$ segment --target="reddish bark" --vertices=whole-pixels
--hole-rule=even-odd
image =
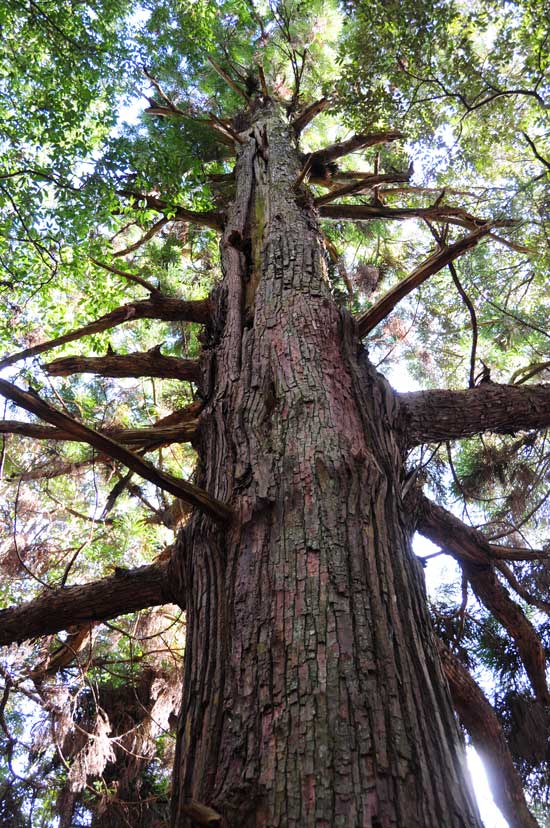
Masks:
[[[216,499],[230,502],[235,515],[224,532],[195,515],[181,533],[170,580],[188,596],[185,678],[173,790],[173,825],[187,826],[185,804],[193,798],[222,815],[224,828],[335,828],[341,827],[474,828],[480,824],[463,763],[463,756],[426,609],[422,580],[410,547],[411,524],[399,494],[403,470],[395,396],[370,367],[354,336],[353,323],[334,305],[326,279],[322,238],[309,196],[294,189],[301,165],[289,127],[273,104],[259,111],[239,152],[236,176],[237,190],[222,242],[223,283],[217,294],[210,334],[211,349],[203,354],[205,406],[198,437],[202,471],[201,484]]]

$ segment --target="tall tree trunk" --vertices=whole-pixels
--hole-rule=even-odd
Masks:
[[[225,531],[198,514],[181,534],[172,574],[187,596],[188,627],[183,700],[175,766],[173,820],[177,827],[198,824],[187,819],[190,797],[219,811],[227,828],[351,828],[442,828],[476,828],[481,825],[464,768],[463,753],[427,614],[423,582],[410,547],[411,526],[401,496],[403,470],[395,396],[371,367],[355,336],[349,318],[334,305],[326,278],[325,255],[317,218],[306,191],[293,187],[302,166],[290,130],[277,106],[269,103],[256,112],[239,150],[236,197],[222,241],[223,282],[203,358],[206,403],[199,430],[202,484],[213,497],[231,502],[235,518]]]

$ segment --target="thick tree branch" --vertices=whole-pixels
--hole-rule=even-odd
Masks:
[[[102,357],[92,357],[70,356],[57,359],[44,366],[48,373],[55,376],[68,376],[78,373],[91,373],[111,377],[147,377],[170,378],[197,382],[200,376],[199,365],[197,361],[162,355],[158,347],[147,352],[124,355],[109,354]]]
[[[534,550],[517,547],[501,545],[490,543],[491,555],[497,561],[507,560],[518,561],[539,561],[550,557],[550,551],[544,550]]]
[[[403,133],[389,130],[381,132],[366,134],[357,134],[346,141],[330,145],[313,153],[312,156],[315,161],[326,163],[332,161],[349,154],[375,145],[392,142],[405,137]]]
[[[175,597],[171,594],[166,565],[157,563],[135,569],[117,571],[116,575],[85,585],[64,587],[47,590],[32,601],[0,611],[0,646],[58,632],[73,626],[111,619],[123,614],[175,601]]]
[[[514,766],[511,754],[500,724],[494,711],[481,689],[462,664],[445,646],[442,641],[438,641],[438,648],[444,673],[448,681],[454,707],[474,746],[483,761],[494,800],[511,828],[540,828],[527,806],[521,780]]]
[[[461,208],[442,205],[433,205],[429,207],[391,207],[383,205],[349,204],[330,204],[320,207],[319,212],[321,218],[332,220],[350,220],[357,221],[377,219],[402,220],[414,218],[451,224],[471,229],[475,229],[488,224],[490,229],[497,227],[511,227],[515,225],[514,220],[500,220],[490,221],[477,218]]]
[[[362,181],[366,181],[365,188],[367,190],[376,185],[384,183],[388,184],[393,183],[407,182],[410,177],[410,172],[398,172],[378,174],[373,172],[361,171],[338,170],[335,172],[331,172],[329,176],[320,177],[314,174],[309,176],[310,183],[330,189],[333,193],[338,191],[332,189],[336,184],[347,185],[358,185]],[[410,188],[389,188],[378,191],[391,194],[396,191],[396,193],[408,192]],[[415,192],[416,188],[411,188],[411,192]],[[374,180],[377,177],[379,181]],[[312,157],[308,156],[308,160]]]
[[[144,202],[147,208],[165,214],[168,219],[175,221],[182,221],[192,223],[211,228],[218,231],[223,230],[223,216],[221,212],[215,211],[208,211],[202,212],[192,211],[178,205],[173,205],[152,195],[136,192],[125,189],[116,192],[117,194],[133,200],[137,202]]]
[[[8,382],[0,379],[0,393],[24,409],[57,427],[70,431],[76,438],[90,445],[98,451],[122,463],[140,476],[203,511],[218,522],[227,522],[231,516],[230,509],[224,504],[212,498],[204,491],[195,485],[156,469],[153,465],[142,459],[108,437],[91,429],[50,406],[35,393],[25,392]]]
[[[184,321],[202,323],[206,322],[210,315],[211,306],[208,299],[192,301],[185,301],[156,295],[148,299],[134,302],[121,306],[92,322],[59,337],[23,350],[0,360],[0,370],[20,360],[31,357],[84,337],[104,331],[129,321],[140,319],[157,319],[163,321]]]
[[[326,110],[330,104],[330,100],[326,97],[324,97],[319,100],[309,105],[291,122],[296,135],[297,137],[303,130],[317,115]]]
[[[314,202],[318,207],[322,206],[342,197],[352,195],[356,195],[369,190],[380,184],[398,181],[408,181],[409,177],[409,173],[395,173],[385,174],[365,173],[358,178],[360,179],[355,178],[348,184],[316,198]],[[341,175],[338,173],[330,179],[333,181],[340,179]],[[310,178],[311,183],[317,183],[318,179]]]
[[[397,394],[401,407],[401,419],[406,441],[410,447],[424,443],[444,441],[469,437],[487,431],[508,434],[525,430],[550,427],[550,384],[531,386],[520,386],[504,385],[488,382],[471,389],[458,391],[450,390],[435,390]]]
[[[550,702],[550,695],[546,680],[546,661],[544,649],[534,628],[519,605],[511,599],[508,592],[498,579],[491,556],[491,546],[480,531],[465,524],[449,512],[422,495],[420,502],[418,522],[418,531],[445,550],[458,560],[477,597],[507,631],[514,640],[537,699],[544,703]]]
[[[357,319],[357,332],[360,337],[364,337],[385,318],[403,298],[419,286],[430,277],[475,246],[481,238],[489,233],[491,225],[485,225],[451,245],[440,249],[434,253],[408,276],[389,291],[372,307]]]

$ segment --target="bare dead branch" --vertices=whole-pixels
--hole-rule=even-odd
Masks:
[[[309,123],[319,114],[327,109],[330,104],[329,98],[324,97],[319,100],[310,104],[310,105],[303,109],[301,113],[292,121],[292,126],[297,137]]]
[[[52,424],[73,433],[77,439],[89,444],[98,451],[122,463],[140,476],[174,495],[190,503],[206,513],[216,521],[225,522],[231,518],[231,511],[226,505],[212,498],[204,491],[195,485],[156,469],[154,466],[106,436],[95,431],[52,407],[33,392],[26,392],[4,380],[0,380],[0,393],[27,411]]]
[[[440,249],[435,252],[409,275],[388,292],[372,307],[357,318],[357,332],[360,337],[364,337],[390,313],[401,300],[429,278],[460,256],[475,246],[483,237],[489,233],[491,225],[485,225],[451,245]]]
[[[329,220],[349,220],[358,221],[378,219],[403,220],[414,218],[452,224],[474,230],[487,225],[491,230],[497,227],[513,227],[517,223],[512,220],[499,220],[491,221],[477,218],[462,208],[442,205],[435,205],[428,207],[391,207],[383,205],[357,204],[331,204],[322,206],[319,210],[320,217]]]
[[[65,640],[52,652],[47,655],[45,659],[32,670],[27,675],[36,682],[47,676],[53,675],[71,664],[77,656],[79,652],[92,643],[92,637],[93,623],[87,623],[87,624],[71,627]]]
[[[350,184],[364,180],[368,180],[377,174],[381,177],[379,182],[371,181],[372,184],[381,183],[399,183],[408,181],[412,171],[386,173],[380,174],[368,171],[339,170],[331,174],[329,179],[312,176],[310,179],[311,183],[328,188],[332,189],[335,184]],[[404,188],[394,188],[378,191],[386,194],[415,192],[419,188],[409,187]]]
[[[122,257],[134,252],[159,233],[168,223],[168,219],[164,217],[152,225],[142,236],[140,239],[128,247],[117,251],[112,254],[114,258]]]
[[[494,710],[479,686],[458,659],[438,639],[438,648],[444,673],[448,681],[455,710],[471,738],[473,744],[483,761],[494,800],[511,828],[540,828],[527,806],[521,780],[514,766],[509,748]]]
[[[550,369],[550,361],[529,364],[520,368],[513,373],[510,379],[513,384],[520,385],[545,370]]]
[[[402,132],[389,130],[380,132],[367,134],[356,134],[351,138],[343,142],[335,143],[313,153],[315,159],[325,163],[332,161],[349,154],[375,145],[389,143],[405,137]]]
[[[363,174],[359,180],[354,180],[349,184],[316,198],[314,202],[317,207],[319,207],[341,197],[360,194],[371,189],[375,186],[382,183],[399,180],[408,181],[409,173],[396,174]],[[316,183],[315,179],[311,178],[311,183]]]
[[[231,77],[210,55],[207,59],[217,73],[228,85],[232,89],[248,103],[249,99],[248,95],[246,93]]]
[[[223,218],[222,213],[215,211],[211,211],[199,212],[190,210],[178,205],[173,205],[152,195],[132,191],[124,189],[116,192],[117,194],[130,199],[136,202],[143,202],[147,208],[165,214],[166,218],[173,221],[183,221],[211,228],[218,231],[223,230]]]
[[[104,262],[102,262],[94,258],[90,257],[90,261],[99,267],[123,278],[129,281],[137,284],[145,288],[154,297],[161,297],[162,295],[161,291],[152,284],[137,274],[128,272]]]
[[[91,373],[111,377],[152,377],[177,379],[197,382],[200,376],[199,365],[197,361],[161,355],[159,346],[147,352],[124,355],[109,354],[102,357],[83,357],[78,355],[59,358],[45,365],[45,369],[50,375],[66,377],[78,373]]]
[[[163,424],[162,420],[150,427],[127,429],[115,428],[101,429],[100,433],[104,434],[121,443],[143,451],[150,451],[174,443],[191,442],[196,432],[200,406],[194,404],[178,412],[179,418],[170,423]],[[67,441],[76,441],[74,434],[56,427],[11,420],[1,420],[0,425],[0,433],[17,435],[40,440]]]
[[[76,625],[85,625],[114,618],[120,615],[154,606],[175,602],[179,596],[172,595],[165,564],[155,564],[130,570],[123,570],[112,576],[84,585],[57,588],[45,591],[32,601],[19,605],[0,610],[0,645],[6,645],[57,632]]]
[[[26,349],[0,360],[0,370],[20,360],[25,359],[87,336],[107,330],[129,321],[140,319],[157,319],[163,321],[183,321],[203,323],[208,320],[210,313],[210,303],[208,299],[192,301],[185,301],[161,296],[156,294],[147,300],[141,300],[121,306],[96,320],[70,332],[54,339]]]

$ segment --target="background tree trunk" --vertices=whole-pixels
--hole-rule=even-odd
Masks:
[[[221,246],[225,274],[203,359],[206,404],[199,428],[199,450],[205,467],[200,482],[214,498],[231,502],[235,515],[228,531],[197,515],[181,534],[174,573],[187,597],[188,626],[183,699],[174,777],[174,825],[186,825],[186,801],[193,798],[216,809],[230,828],[364,827],[472,828],[480,824],[463,764],[463,753],[426,611],[423,581],[410,547],[411,526],[401,499],[402,453],[396,435],[397,404],[391,390],[372,369],[353,334],[352,324],[333,304],[325,274],[324,251],[316,216],[304,190],[293,189],[301,166],[290,130],[274,104],[265,106],[245,133],[237,168],[237,193]]]

